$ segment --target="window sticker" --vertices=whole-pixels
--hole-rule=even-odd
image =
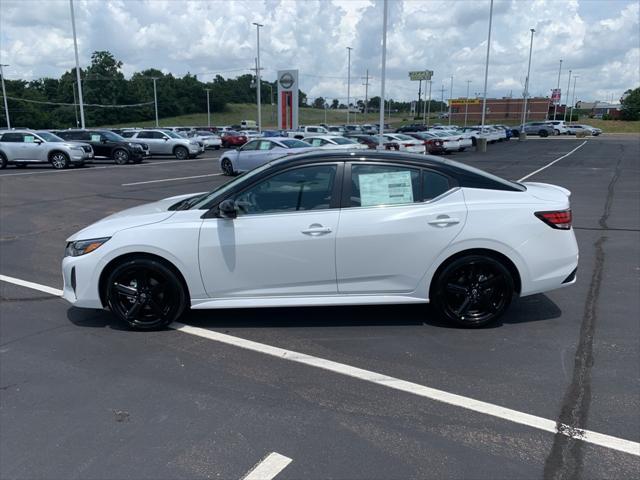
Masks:
[[[91,134],[91,141],[94,142],[99,142],[101,139],[101,135],[99,134]]]
[[[35,137],[32,135],[24,135],[24,143],[34,143],[35,141]]]
[[[402,171],[400,172],[390,172],[366,174],[361,174],[358,176],[360,188],[360,192],[361,206],[369,206],[390,204],[413,203],[413,191],[410,171]]]

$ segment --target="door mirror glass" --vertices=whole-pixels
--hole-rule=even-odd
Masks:
[[[226,199],[220,203],[219,207],[220,217],[232,219],[237,217],[237,207],[236,202],[232,199]]]

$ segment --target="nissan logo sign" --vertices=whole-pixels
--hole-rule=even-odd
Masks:
[[[285,89],[289,89],[293,86],[294,82],[294,80],[293,76],[289,73],[285,73],[283,74],[282,74],[279,80],[281,86]]]

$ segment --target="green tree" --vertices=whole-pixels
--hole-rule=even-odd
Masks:
[[[621,114],[623,120],[640,120],[640,87],[639,87],[632,90],[630,89],[626,91],[621,99]]]
[[[325,101],[326,100],[322,97],[318,97],[313,101],[312,106],[313,108],[324,109]]]
[[[333,99],[330,108],[333,109],[338,109],[339,105],[339,100],[337,99]]]

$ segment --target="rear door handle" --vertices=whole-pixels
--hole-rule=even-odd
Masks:
[[[429,225],[438,226],[443,226],[452,225],[460,223],[460,221],[458,218],[450,217],[441,217],[436,219],[435,219],[428,222]]]
[[[316,236],[324,235],[332,232],[332,229],[329,227],[325,227],[320,224],[313,224],[308,227],[308,228],[301,231],[301,233],[305,234],[305,235]]]

